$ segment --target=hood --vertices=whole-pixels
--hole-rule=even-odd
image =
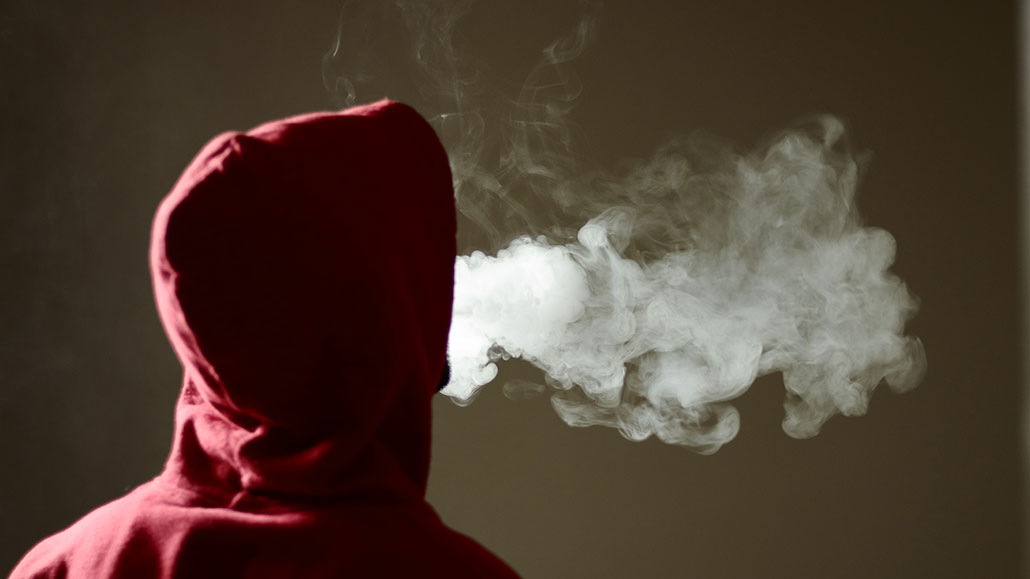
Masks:
[[[429,124],[407,105],[383,101],[339,112],[315,113],[267,123],[245,133],[224,133],[205,145],[161,204],[154,220],[150,262],[159,316],[185,372],[178,404],[174,445],[162,478],[193,501],[257,510],[293,503],[361,495],[423,497],[428,472],[431,398],[443,372],[452,301],[456,225],[452,184],[446,153]]]

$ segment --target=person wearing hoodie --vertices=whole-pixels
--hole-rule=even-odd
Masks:
[[[456,219],[448,157],[431,127],[410,107],[387,100],[339,112],[313,113],[264,124],[245,133],[219,134],[202,149],[158,208],[152,230],[150,263],[158,314],[185,372],[176,410],[173,447],[162,474],[35,546],[14,569],[11,578],[284,577],[517,577],[504,562],[471,539],[445,526],[424,498],[430,461],[431,399],[446,368],[446,344],[451,316]]]

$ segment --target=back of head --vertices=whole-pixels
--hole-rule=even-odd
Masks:
[[[450,175],[445,152],[429,125],[407,105],[385,101],[336,113],[316,113],[265,124],[244,134],[226,133],[213,140],[194,161],[158,210],[153,230],[151,261],[156,297],[163,324],[187,373],[194,373],[199,396],[235,424],[249,430],[261,427],[301,439],[349,440],[351,445],[368,445],[388,413],[403,405],[412,423],[428,422],[428,401],[443,368],[451,310],[456,225]],[[411,455],[428,453],[427,440],[412,440]]]

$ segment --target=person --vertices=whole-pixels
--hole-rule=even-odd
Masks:
[[[157,209],[152,232],[150,264],[159,316],[185,372],[176,410],[173,447],[162,474],[35,546],[18,564],[11,577],[188,577],[516,577],[504,562],[471,539],[445,526],[424,498],[429,468],[431,401],[445,369],[456,251],[456,221],[451,176],[445,151],[428,123],[407,105],[383,101],[339,112],[307,114],[265,124],[247,132],[221,134],[204,147]]]

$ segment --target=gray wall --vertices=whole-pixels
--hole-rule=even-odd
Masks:
[[[855,145],[874,153],[858,201],[867,224],[887,228],[899,242],[895,270],[922,299],[922,310],[909,329],[926,343],[930,370],[922,386],[904,396],[879,391],[864,419],[836,418],[812,441],[789,440],[780,430],[782,387],[778,376],[763,378],[739,403],[744,422],[739,438],[709,458],[653,441],[631,444],[610,430],[566,428],[543,400],[509,402],[495,387],[465,409],[437,399],[430,499],[447,522],[482,541],[529,577],[1014,577],[1024,541],[1019,532],[1018,355],[1015,10],[1011,2],[677,2],[613,0],[607,4],[599,42],[577,67],[587,88],[574,114],[590,152],[605,161],[646,155],[671,136],[701,128],[748,146],[809,112],[831,112],[848,120]],[[338,2],[109,2],[90,6],[58,0],[6,0],[0,7],[0,237],[0,417],[2,485],[0,504],[0,567],[8,569],[31,544],[158,473],[167,451],[179,375],[152,307],[146,257],[150,213],[196,150],[212,135],[284,115],[331,106],[320,77],[320,59],[334,33]],[[574,7],[565,2],[483,3],[471,17],[470,46],[513,80],[525,74],[538,47],[568,26]]]

